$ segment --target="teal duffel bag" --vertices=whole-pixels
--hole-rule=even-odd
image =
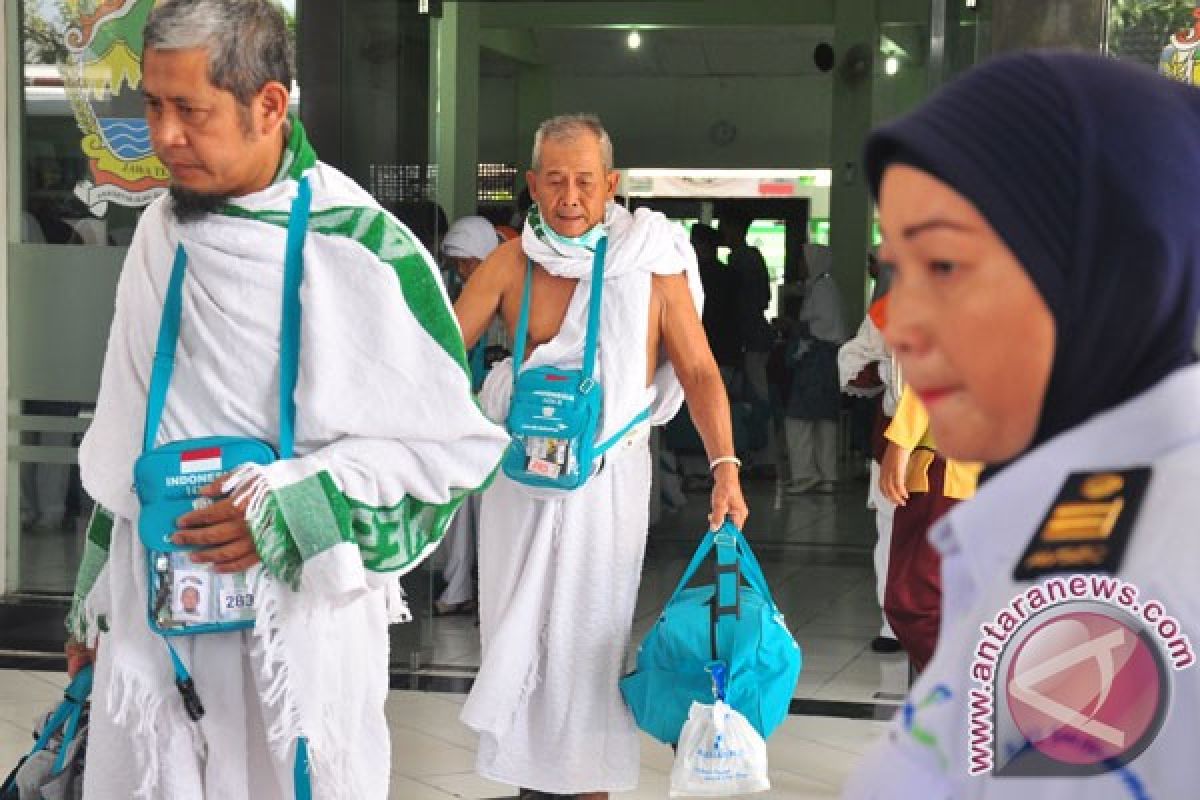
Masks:
[[[660,617],[639,648],[636,670],[621,680],[621,691],[640,728],[664,743],[676,745],[693,701],[710,704],[714,701],[711,668],[716,661],[725,664],[727,677],[726,702],[743,715],[765,739],[786,718],[802,663],[801,651],[773,600],[759,564],[742,533],[727,521],[719,531],[707,533]],[[693,588],[684,588],[715,547],[715,583]]]

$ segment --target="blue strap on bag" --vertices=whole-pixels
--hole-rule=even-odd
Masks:
[[[189,718],[199,720],[205,712],[188,670],[169,637],[243,630],[254,626],[254,597],[241,572],[227,579],[234,583],[231,591],[218,594],[209,585],[209,610],[194,624],[178,623],[171,610],[188,586],[164,585],[164,575],[178,576],[171,562],[187,566],[188,553],[196,548],[178,546],[171,540],[179,517],[199,507],[198,491],[223,474],[249,463],[265,465],[294,456],[295,397],[301,330],[300,289],[303,277],[303,249],[308,227],[312,195],[308,177],[302,177],[291,208],[285,249],[280,338],[279,455],[269,443],[249,437],[212,436],[155,446],[174,368],[182,310],[182,293],[188,257],[181,243],[177,248],[163,308],[148,395],[142,455],[134,465],[134,484],[141,506],[138,525],[139,536],[148,550],[149,586],[149,626],[164,639],[171,658],[176,682]],[[294,775],[297,800],[311,799],[307,742],[303,737],[297,743]]]
[[[543,367],[522,371],[528,330],[534,265],[528,260],[521,307],[513,349],[513,395],[506,426],[513,439],[501,462],[502,469],[511,480],[531,487],[569,491],[581,487],[599,469],[597,462],[632,429],[649,418],[651,409],[646,408],[604,442],[597,442],[604,404],[603,387],[593,380],[603,297],[603,268],[609,240],[605,237],[598,241],[594,252],[586,336],[582,367],[578,370]]]
[[[64,698],[45,721],[32,749],[20,762],[0,787],[0,800],[19,800],[18,774],[33,755],[46,750],[55,736],[60,734],[61,738],[58,744],[58,751],[47,778],[54,778],[62,774],[67,767],[67,757],[82,725],[93,684],[93,666],[87,665],[78,671],[64,691]]]
[[[621,680],[621,691],[640,728],[664,743],[676,744],[693,702],[712,703],[716,694],[715,675],[724,674],[724,699],[766,739],[787,716],[803,657],[772,597],[759,564],[743,534],[729,521],[704,537],[659,618],[639,648],[635,671]],[[714,583],[687,589],[687,585],[715,549]]]

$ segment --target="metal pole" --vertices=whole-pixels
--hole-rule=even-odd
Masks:
[[[0,6],[0,63],[4,63],[3,97],[0,101],[0,192],[4,192],[0,199],[0,287],[7,296],[9,239],[20,237],[21,177],[20,160],[21,106],[24,87],[23,59],[16,57],[21,51],[17,0],[5,0]],[[8,456],[10,407],[13,401],[3,404],[3,414],[0,418],[0,442],[5,443],[6,455],[0,462],[0,522],[4,533],[0,538],[0,595],[14,591],[18,584],[20,522],[18,510],[19,485],[17,479],[19,469]],[[8,398],[8,371],[7,300],[6,296],[4,305],[0,307],[0,342],[0,391],[3,397]]]
[[[946,78],[947,0],[931,0],[930,7],[930,38],[928,68],[928,87],[931,92],[941,86]]]

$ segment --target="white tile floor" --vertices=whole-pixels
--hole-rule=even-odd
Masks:
[[[397,691],[391,693],[387,709],[392,734],[393,766],[392,800],[448,800],[452,798],[495,798],[515,795],[514,788],[486,781],[473,774],[475,736],[457,720],[464,695]],[[814,800],[837,797],[844,780],[865,748],[879,735],[885,723],[821,717],[790,717],[769,742],[772,791],[756,796],[784,800]],[[58,702],[66,677],[59,673],[0,670],[0,771],[6,772],[32,744],[30,731],[33,718]],[[656,800],[667,797],[672,757],[670,749],[643,736],[641,782],[636,792],[615,795],[620,798]]]
[[[804,667],[794,696],[820,701],[894,704],[905,692],[909,670],[904,655],[882,656],[869,652],[868,643],[878,632],[880,613],[875,598],[871,554],[874,538],[873,517],[862,507],[865,484],[847,481],[833,497],[812,496],[775,500],[771,483],[748,484],[747,491],[754,512],[746,531],[764,566],[770,586],[804,652]],[[391,797],[397,800],[512,797],[516,790],[479,779],[473,772],[475,737],[456,718],[464,695],[394,691],[387,704],[393,739],[393,777]],[[879,735],[885,723],[813,716],[792,716],[769,741],[772,789],[761,798],[835,798],[860,753]],[[705,502],[691,502],[681,511],[665,519],[651,532],[634,625],[635,644],[654,622],[704,529]],[[65,677],[55,673],[0,671],[0,772],[6,771],[31,744],[29,729],[35,716],[57,702]],[[479,662],[478,629],[471,617],[434,618],[420,662],[452,669],[457,674],[471,676]],[[49,588],[61,588],[79,536],[64,531],[55,536],[33,530],[24,539],[22,571],[26,579]],[[667,798],[672,755],[670,749],[647,738],[643,741],[640,789],[618,797]]]

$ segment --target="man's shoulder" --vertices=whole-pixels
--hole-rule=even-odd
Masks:
[[[315,168],[313,208],[310,217],[308,232],[353,241],[365,248],[384,263],[419,255],[432,265],[435,260],[411,230],[386,209],[369,193],[353,180],[335,168],[319,161]]]
[[[505,242],[496,247],[484,261],[482,266],[496,274],[511,277],[519,273],[524,267],[527,259],[519,237]]]
[[[130,249],[126,256],[126,263],[143,251],[147,243],[171,239],[178,234],[172,234],[174,219],[171,212],[172,200],[168,192],[164,192],[145,207],[136,224]]]
[[[509,291],[519,289],[524,275],[525,256],[521,247],[519,238],[499,244],[481,263],[472,279],[480,286],[487,286],[488,290],[503,295]]]
[[[382,211],[380,204],[370,193],[351,178],[333,166],[318,160],[311,171],[315,178],[314,193],[314,206],[365,208],[377,211]]]

